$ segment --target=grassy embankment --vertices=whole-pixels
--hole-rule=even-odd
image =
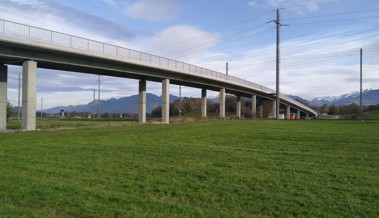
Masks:
[[[0,217],[273,217],[379,217],[379,121],[260,121],[233,121],[204,122],[164,125],[123,125],[114,127],[82,128],[72,130],[4,133],[0,134]]]

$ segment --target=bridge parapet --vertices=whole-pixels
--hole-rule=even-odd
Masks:
[[[144,63],[148,63],[171,69],[174,69],[196,74],[205,75],[253,87],[257,90],[267,93],[273,93],[276,91],[249,81],[212,70],[190,64],[175,60],[139,51],[97,41],[59,32],[31,26],[10,21],[0,19],[0,34],[13,36],[63,46],[107,55],[119,57]]]

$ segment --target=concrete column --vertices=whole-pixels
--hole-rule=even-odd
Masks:
[[[7,66],[3,65],[0,65],[0,130],[4,130],[6,129],[7,119],[7,76],[8,78]]]
[[[142,123],[146,123],[146,81],[144,80],[140,80],[139,83],[139,123],[144,124]]]
[[[287,106],[287,119],[290,119],[290,106]]]
[[[206,118],[207,116],[207,91],[206,89],[202,89],[201,98],[201,116],[202,118]]]
[[[276,101],[274,100],[267,100],[263,101],[263,116],[264,118],[268,118],[273,119],[271,118],[276,118]]]
[[[36,78],[37,66],[37,62],[28,60],[30,61],[24,61],[23,66],[22,91],[22,122],[21,126],[23,130],[36,130]]]
[[[241,118],[241,97],[239,96],[237,96],[236,107],[236,114],[238,118]]]
[[[257,118],[257,114],[256,107],[257,107],[256,100],[256,95],[252,95],[252,119],[256,119]]]
[[[169,108],[170,104],[169,95],[169,88],[170,80],[168,79],[163,79],[162,82],[162,123],[165,124],[169,124]]]
[[[309,114],[307,112],[306,114],[306,118],[308,119],[309,118]]]
[[[220,90],[219,98],[220,108],[220,118],[223,119],[225,118],[225,89],[223,88],[221,89]]]
[[[257,116],[261,119],[265,118],[264,117],[264,108],[263,104],[259,106],[259,116]]]
[[[297,114],[296,119],[300,119],[301,118],[300,114],[300,110],[297,110]]]

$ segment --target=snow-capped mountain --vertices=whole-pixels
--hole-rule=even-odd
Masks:
[[[353,93],[346,94],[339,96],[331,96],[321,97],[315,98],[310,101],[310,104],[315,105],[325,105],[323,104],[330,105],[337,105],[335,106],[344,105],[348,105],[353,103],[358,104],[360,103],[360,93],[358,92],[351,92]],[[374,90],[370,89],[368,90],[364,90],[362,96],[363,101],[363,105],[374,105],[379,104],[379,90]]]

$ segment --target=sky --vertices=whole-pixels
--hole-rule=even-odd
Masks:
[[[281,28],[280,89],[283,94],[295,95],[308,99],[325,96],[336,96],[352,92],[359,91],[360,48],[363,48],[363,89],[379,89],[379,1],[373,0],[190,0],[29,0],[0,0],[0,19],[12,21],[100,41],[181,61],[225,73],[225,64],[229,62],[229,74],[244,79],[275,89],[276,26],[276,9],[280,9]],[[59,106],[86,104],[93,100],[93,90],[97,88],[97,75],[48,70],[39,68],[37,72],[37,109],[43,98],[43,109]],[[138,80],[100,76],[101,99],[118,98],[138,94]],[[18,92],[18,78],[22,68],[15,66],[9,66],[8,97],[13,106],[17,106]],[[201,96],[201,90],[182,86],[182,96],[197,97]],[[161,84],[154,82],[147,82],[147,91],[161,96]],[[179,86],[170,85],[170,94],[179,95]],[[209,91],[208,96],[215,97],[219,93]]]

